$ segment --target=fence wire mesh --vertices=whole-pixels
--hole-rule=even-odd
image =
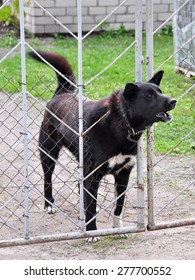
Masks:
[[[41,148],[38,144],[39,132],[46,106],[45,93],[52,96],[54,87],[57,83],[55,75],[51,73],[45,84],[44,75],[39,77],[34,85],[29,85],[27,75],[27,113],[26,118],[28,134],[28,186],[24,186],[24,156],[23,109],[23,95],[20,78],[15,76],[11,77],[1,76],[0,110],[1,141],[0,158],[0,240],[10,240],[24,236],[25,187],[28,189],[28,206],[29,232],[30,237],[80,231],[80,198],[78,186],[79,178],[79,167],[76,153],[74,157],[66,148],[61,149],[59,158],[56,162],[55,172],[53,176],[53,195],[55,199],[55,207],[57,211],[54,215],[48,215],[44,208],[43,174],[39,156]],[[186,141],[193,146],[194,140],[194,125],[187,130],[183,130],[183,139],[178,139],[176,130],[169,137],[175,137],[175,146],[163,156],[156,155],[154,163],[155,181],[154,213],[155,221],[166,221],[194,218],[194,197],[195,193],[194,186],[195,166],[193,154],[182,154],[178,152]],[[115,204],[114,183],[112,176],[108,175],[103,178],[98,193],[98,205],[97,222],[100,229],[112,228],[113,209]],[[137,186],[136,171],[134,170],[127,188],[122,220],[125,227],[137,226],[137,210],[138,206],[137,197]],[[178,101],[185,98],[190,112],[183,108],[181,112],[185,118],[194,118],[195,110],[195,95],[194,80],[186,73],[183,77],[183,81],[186,85],[186,91],[176,96]],[[188,51],[186,56],[182,56],[180,65],[184,66],[186,61],[194,65],[195,53]],[[86,135],[83,152],[89,154],[91,148]],[[79,138],[78,134],[74,132],[70,145],[77,145]],[[7,84],[11,85],[15,94],[8,94],[5,89]],[[162,65],[170,63],[172,68],[173,63],[172,59],[173,55],[169,53],[170,57],[166,62],[162,60]],[[74,116],[73,104],[71,98],[68,114]],[[186,53],[185,49],[189,45],[184,43],[184,47],[180,46],[181,52]],[[42,93],[36,90],[41,83]],[[90,169],[90,155],[86,164]],[[20,70],[20,60],[16,68]],[[181,122],[177,129],[182,130]],[[73,129],[78,132],[78,125]],[[190,43],[194,38],[192,33]],[[158,127],[154,132],[158,134]],[[18,52],[17,47],[13,52]],[[136,43],[134,42],[127,50]]]
[[[60,157],[56,162],[56,166],[53,181],[53,195],[56,201],[55,206],[57,211],[55,215],[49,215],[44,211],[43,206],[44,197],[43,190],[43,178],[38,149],[38,139],[39,131],[45,107],[45,102],[37,100],[29,94],[27,99],[28,115],[27,123],[28,129],[28,165],[29,197],[28,205],[29,213],[30,235],[44,234],[47,232],[48,234],[60,232],[67,232],[74,229],[78,229],[79,225],[79,201],[78,178],[78,162],[66,148],[62,149]],[[24,195],[23,177],[24,169],[23,159],[24,155],[22,117],[22,94],[15,94],[11,95],[1,92],[1,133],[5,136],[1,138],[1,234],[7,237],[14,238],[23,233]],[[102,181],[100,190],[98,196],[98,204],[99,212],[102,212],[99,218],[102,229],[108,226],[107,218],[109,221],[113,211],[113,201],[114,197],[113,180],[108,175]],[[136,223],[135,218],[136,217],[134,208],[137,202],[131,199],[126,205],[123,219],[127,221],[127,224],[131,223]],[[85,153],[89,153],[90,147],[86,141]],[[131,193],[135,192],[136,186],[135,182],[131,186]],[[76,134],[72,141],[72,145],[79,138]],[[90,156],[87,164],[90,168]],[[48,226],[55,221],[55,226]],[[68,113],[71,114],[71,105]]]
[[[27,232],[27,237],[60,233],[67,233],[80,230],[80,200],[78,184],[79,182],[79,165],[77,160],[79,151],[78,146],[79,137],[78,132],[79,129],[77,120],[73,128],[72,140],[69,137],[69,131],[63,135],[63,141],[65,141],[67,136],[71,146],[77,146],[74,156],[65,148],[61,149],[59,159],[55,161],[55,174],[53,174],[53,195],[55,198],[55,215],[49,215],[43,208],[44,201],[43,182],[43,174],[40,162],[39,152],[43,152],[47,156],[53,160],[52,155],[44,151],[41,146],[38,147],[39,132],[45,109],[50,113],[52,112],[46,108],[46,102],[43,97],[46,92],[53,96],[52,85],[57,83],[55,76],[52,73],[47,84],[44,81],[44,75],[38,78],[36,83],[29,88],[27,75],[26,82],[28,89],[26,93],[27,101],[26,107],[27,111],[25,116],[23,105],[24,98],[19,77],[2,77],[1,90],[1,131],[2,135],[1,140],[1,191],[0,206],[1,216],[0,220],[1,234],[1,240],[12,240],[24,236],[27,229],[24,229],[24,219],[28,218],[29,228],[29,232]],[[101,229],[108,228],[112,228],[111,223],[113,214],[113,210],[116,200],[113,187],[114,183],[110,176],[106,176],[101,182],[101,186],[98,192],[98,204],[97,220]],[[137,225],[136,216],[136,183],[134,182],[127,189],[123,218],[124,226],[128,227]],[[27,137],[28,141],[28,186],[24,182],[24,154],[25,148],[23,126],[24,118],[26,123],[28,133]],[[87,162],[84,163],[90,171],[91,168],[90,151],[91,147],[88,141],[88,137],[86,134],[84,144],[84,155],[87,154]],[[67,114],[75,119],[75,112],[74,107],[78,105],[77,93],[74,100],[71,96],[66,102],[70,104]],[[20,93],[12,94],[8,94],[4,89],[8,84],[12,86],[12,90]],[[21,45],[18,43],[9,53],[2,58],[1,62],[14,51],[17,52],[17,47]],[[59,121],[58,112],[51,114],[54,119]],[[19,73],[21,70],[20,64],[21,60],[16,67]],[[41,84],[42,92],[38,92],[37,87]],[[56,131],[62,122],[61,120],[56,127]],[[23,42],[31,49],[27,42]],[[25,196],[27,192],[27,201],[25,201]],[[67,123],[63,123],[66,128]]]
[[[177,99],[176,115],[173,121],[177,122],[177,128],[170,129],[170,134],[166,136],[168,142],[170,138],[174,141],[167,151],[165,151],[163,156],[156,156],[152,159],[154,163],[154,210],[151,206],[152,220],[149,219],[149,228],[156,229],[185,225],[194,224],[194,202],[195,180],[195,166],[194,155],[195,133],[194,120],[195,122],[195,84],[194,80],[195,60],[195,54],[194,50],[195,40],[195,35],[193,26],[195,21],[194,14],[194,1],[174,1],[175,13],[168,19],[173,18],[174,49],[174,53],[170,53],[166,50],[168,58],[159,65],[157,69],[171,65],[173,58],[175,63],[175,72],[183,75],[183,79],[181,82],[183,89],[181,93],[179,85],[175,96]],[[155,135],[158,136],[158,127],[155,131]],[[176,120],[179,113],[180,115],[180,121]],[[188,153],[183,151],[188,150]],[[169,125],[172,126],[171,122]],[[155,40],[154,45],[155,48]]]

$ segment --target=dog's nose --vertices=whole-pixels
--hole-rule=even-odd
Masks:
[[[169,103],[173,109],[176,105],[177,101],[176,99],[175,99],[170,99]]]

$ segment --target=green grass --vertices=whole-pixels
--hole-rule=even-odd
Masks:
[[[130,34],[114,34],[108,33],[105,35],[100,35],[92,36],[83,41],[83,81],[86,82],[99,72],[116,58],[128,45],[134,41],[134,37]],[[159,123],[155,125],[155,151],[163,155],[168,150],[175,145],[188,133],[193,129],[195,120],[195,111],[193,102],[195,102],[194,91],[192,91],[179,101],[176,108],[173,112],[174,120],[169,123]],[[119,60],[109,69],[86,87],[85,94],[94,100],[110,94],[117,89],[122,88],[128,82],[135,81],[135,52],[133,47]],[[45,99],[49,99],[53,95],[56,85],[55,73],[45,65],[37,62],[27,56],[26,59],[27,83],[27,89],[34,95]],[[21,79],[20,54],[16,53],[1,63],[0,78],[0,90],[9,93],[19,92],[21,89],[20,83]],[[77,77],[77,44],[76,40],[65,37],[56,36],[54,40],[47,45],[37,38],[32,39],[30,44],[40,50],[49,50],[60,54],[66,57],[71,64]],[[161,85],[163,92],[172,97],[177,98],[193,84],[195,80],[174,73],[174,60],[172,59],[162,67],[165,72]],[[155,36],[154,41],[154,68],[156,68],[164,62],[173,52],[173,37],[160,34]],[[173,151],[174,154],[181,153],[195,153],[194,133],[184,142]],[[5,47],[0,39],[0,47]],[[144,57],[146,53],[144,44],[143,49]],[[144,73],[146,66],[143,66],[143,73]]]

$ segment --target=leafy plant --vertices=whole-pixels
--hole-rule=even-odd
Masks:
[[[8,6],[3,7],[0,11],[0,22],[2,22],[5,26],[10,27],[17,27],[19,24],[19,19],[20,9],[19,0],[13,0],[15,1],[11,1]],[[28,6],[30,4],[30,0],[26,0],[25,3]]]
[[[0,12],[0,23],[1,21],[4,25],[9,27],[18,25],[18,21],[19,22],[17,17],[15,13],[12,5],[8,6],[6,6],[1,9]]]
[[[116,37],[125,35],[127,32],[127,31],[124,25],[121,25],[119,29],[116,30],[112,28],[108,30],[104,30],[104,32],[102,34],[103,37],[107,37],[114,38]]]
[[[16,45],[18,41],[18,36],[16,35],[18,35],[16,30],[9,30],[4,37],[3,35],[0,41],[0,46],[1,48],[8,47],[12,47]]]
[[[168,25],[170,24],[166,25],[166,26],[162,28],[162,34],[170,36],[173,36],[173,29],[172,25]]]

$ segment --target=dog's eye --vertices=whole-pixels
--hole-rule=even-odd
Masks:
[[[153,96],[153,92],[148,92],[147,95],[148,98],[151,98]]]

